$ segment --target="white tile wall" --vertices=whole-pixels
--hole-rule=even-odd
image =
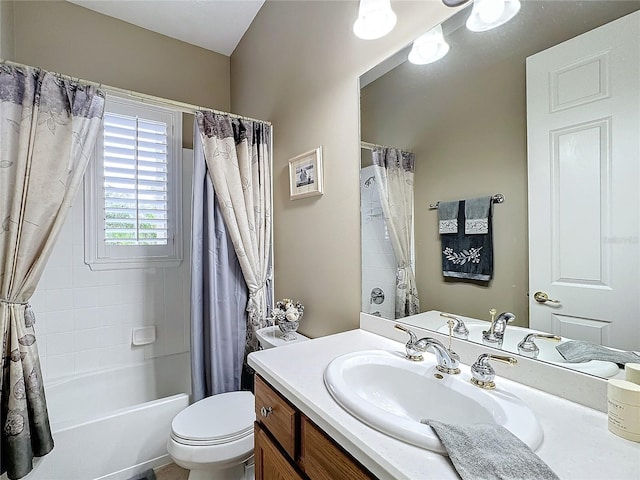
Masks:
[[[35,326],[39,351],[44,377],[48,380],[79,373],[85,373],[104,368],[138,362],[148,358],[189,351],[189,283],[190,215],[192,164],[191,152],[186,152],[183,163],[183,229],[184,259],[179,267],[100,271],[92,271],[84,262],[84,233],[83,192],[79,192],[31,302],[36,318]],[[149,325],[156,325],[157,339],[154,344],[142,347],[131,346],[131,329]]]

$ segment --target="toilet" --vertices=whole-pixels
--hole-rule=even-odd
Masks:
[[[176,464],[190,471],[189,480],[254,480],[253,450],[254,446],[253,424],[255,420],[254,395],[247,391],[239,391],[214,395],[203,399],[189,406],[174,417],[171,427],[171,434],[167,444],[168,453]],[[288,341],[282,340],[278,326],[262,328],[256,332],[262,348],[266,349],[307,340],[303,335],[296,333],[296,339]]]

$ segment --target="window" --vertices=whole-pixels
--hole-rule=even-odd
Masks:
[[[85,177],[85,261],[93,269],[134,268],[153,266],[176,266],[181,259],[181,132],[181,113],[162,107],[112,96],[107,96],[102,133],[97,140],[94,158]]]

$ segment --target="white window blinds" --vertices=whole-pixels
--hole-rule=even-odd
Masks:
[[[168,240],[168,220],[167,127],[165,123],[134,117],[110,113],[106,113],[104,121],[104,209],[105,243],[109,245],[166,245]]]
[[[182,135],[182,114],[178,111],[159,105],[108,95],[105,105],[104,128],[96,143],[95,158],[89,165],[85,178],[85,262],[94,270],[175,266],[179,264],[182,257]]]

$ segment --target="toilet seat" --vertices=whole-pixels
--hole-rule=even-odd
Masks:
[[[247,438],[253,434],[253,424],[255,420],[254,397],[251,392],[240,391],[220,394],[205,398],[191,405],[181,412],[173,419],[171,427],[171,438],[179,444],[195,446],[210,446],[226,444]]]

